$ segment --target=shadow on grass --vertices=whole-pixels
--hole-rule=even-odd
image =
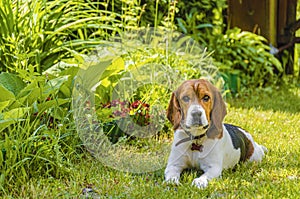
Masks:
[[[238,97],[226,99],[226,102],[230,104],[230,106],[237,108],[245,108],[247,109],[254,108],[262,110],[270,110],[283,112],[296,113],[300,113],[300,87],[292,86],[293,87],[283,86],[276,88],[256,89],[253,91],[246,92]]]

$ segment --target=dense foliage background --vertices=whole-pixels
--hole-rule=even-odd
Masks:
[[[81,63],[85,56],[95,49],[103,40],[107,40],[123,31],[136,29],[143,26],[163,27],[178,31],[190,36],[212,55],[205,60],[219,69],[221,75],[225,80],[225,85],[233,94],[237,94],[245,88],[263,87],[276,84],[284,79],[283,66],[274,56],[269,53],[270,48],[263,37],[235,28],[229,29],[226,25],[226,0],[200,0],[185,1],[121,0],[94,1],[84,0],[32,0],[28,1],[18,0],[1,0],[0,5],[0,110],[0,171],[0,189],[5,192],[12,190],[16,184],[22,184],[33,176],[51,176],[55,177],[67,175],[71,168],[84,154],[84,148],[76,132],[71,110],[72,86],[72,81],[78,70],[77,65]],[[177,66],[176,70],[197,76],[196,69]]]

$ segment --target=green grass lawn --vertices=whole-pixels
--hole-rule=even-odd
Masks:
[[[191,186],[192,179],[200,175],[199,171],[193,170],[184,172],[181,179],[182,185],[179,186],[167,185],[163,183],[164,175],[162,170],[152,173],[141,174],[139,175],[117,171],[103,166],[100,162],[87,155],[72,168],[68,176],[65,176],[60,179],[51,178],[43,179],[38,176],[33,177],[32,181],[27,182],[21,187],[14,187],[15,192],[6,193],[7,197],[11,196],[15,197],[44,198],[84,198],[88,196],[92,198],[198,198],[299,198],[300,188],[300,89],[295,86],[291,88],[281,88],[270,90],[258,90],[244,95],[238,98],[227,100],[229,106],[226,118],[226,122],[235,124],[245,128],[251,133],[257,142],[266,146],[269,151],[261,164],[251,163],[238,165],[235,169],[224,171],[221,179],[216,179],[210,182],[208,188],[201,190]],[[84,192],[90,188],[94,191],[84,194]]]

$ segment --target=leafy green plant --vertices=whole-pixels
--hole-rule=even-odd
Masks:
[[[225,35],[221,35],[215,39],[215,41],[210,45],[214,47],[214,52],[213,56],[215,63],[221,71],[227,75],[236,74],[240,80],[243,86],[262,86],[269,82],[269,83],[273,83],[277,81],[278,77],[275,71],[282,73],[283,69],[281,63],[273,55],[269,53],[270,47],[264,43],[268,42],[261,36],[235,28],[227,31]]]
[[[0,64],[0,71],[6,71],[15,72],[16,69],[26,69],[32,65],[36,71],[40,73],[57,63],[65,58],[72,57],[72,51],[85,52],[99,44],[99,41],[104,38],[108,38],[110,34],[114,33],[118,28],[116,24],[121,24],[116,18],[119,14],[97,9],[98,2],[87,2],[82,0],[78,1],[56,0],[42,1],[38,0],[26,1],[18,0],[12,1],[8,0],[0,1],[0,22],[1,26],[0,33],[0,55],[1,59]]]
[[[58,77],[52,77],[35,73],[33,67],[28,71],[19,69],[22,75],[18,76],[10,73],[0,73],[0,88],[3,94],[0,99],[1,110],[0,117],[0,170],[1,172],[0,185],[9,188],[11,184],[19,183],[23,183],[33,176],[37,175],[50,176],[57,176],[61,173],[69,172],[65,165],[71,164],[67,158],[71,154],[76,153],[76,145],[80,144],[79,139],[74,139],[74,134],[76,135],[73,122],[69,120],[70,114],[70,88],[68,84],[68,76],[72,79],[72,75],[62,75]]]
[[[171,4],[171,2],[165,0],[159,1],[144,0],[140,1],[144,11],[142,14],[141,19],[141,26],[145,26],[145,27],[150,25],[151,26],[156,27],[163,24],[161,23],[164,21],[165,21],[169,14],[168,14],[170,10]],[[176,2],[172,2],[175,4],[176,4]],[[176,10],[175,8],[174,12]]]
[[[128,30],[138,28],[142,14],[143,10],[138,1],[122,1],[120,14],[108,9],[108,4],[103,2],[54,0],[46,1],[34,0],[25,2],[18,0],[11,2],[5,0],[0,3],[0,22],[1,26],[0,35],[0,71],[0,90],[3,94],[0,98],[0,128],[1,132],[0,151],[1,189],[8,191],[13,189],[13,185],[20,185],[27,181],[34,176],[57,177],[69,172],[72,164],[71,160],[77,157],[76,150],[80,149],[81,142],[75,130],[75,126],[70,109],[71,93],[73,77],[78,73],[77,64],[85,61],[83,57],[98,45],[121,29]],[[96,102],[103,103],[112,100],[110,94],[124,74],[129,74],[133,71],[140,71],[145,65],[158,64],[167,67],[157,73],[161,77],[168,73],[168,69],[172,68],[182,75],[182,79],[188,78],[199,77],[199,73],[205,75],[201,67],[209,63],[206,53],[199,53],[197,58],[187,55],[185,47],[179,47],[191,38],[183,37],[178,42],[178,52],[169,53],[155,48],[140,49],[123,56],[119,59],[108,62],[108,68],[98,80],[101,84],[96,91]],[[148,84],[140,87],[137,92],[130,96],[132,102],[139,100],[152,105],[159,103],[166,107],[170,90],[163,90],[161,85]],[[169,13],[174,6],[168,9],[169,19],[165,19],[169,24],[173,22],[174,16]],[[134,121],[140,121],[140,115],[133,115]],[[143,110],[142,119],[150,110]],[[148,117],[144,119],[141,125],[148,123]],[[199,59],[200,63],[195,63],[191,60]],[[142,79],[146,76],[135,76]],[[138,106],[134,111],[140,111]],[[180,57],[175,53],[180,53]]]
[[[223,15],[224,10],[227,8],[227,4],[226,0],[203,0],[201,1],[193,0],[191,1],[178,1],[178,6],[177,4],[178,11],[175,16],[177,21],[177,25],[180,31],[191,36],[198,41],[205,47],[209,46],[211,41],[215,35],[219,35],[223,33],[225,26]]]
[[[0,117],[0,131],[2,131],[11,124],[15,123],[19,121],[22,121],[23,116],[27,113],[28,109],[27,107],[15,107],[11,108],[7,111],[4,110],[11,105],[15,101],[16,97],[20,91],[24,88],[26,84],[21,80],[18,76],[7,73],[3,73],[1,74],[0,75],[0,90],[1,94],[0,103],[0,108],[1,112]]]
[[[176,28],[174,24],[175,15],[178,10],[177,5],[177,1],[172,1],[164,0],[160,1],[144,0],[115,0],[111,1],[107,0],[104,4],[105,4],[105,9],[118,13],[122,16],[122,27],[125,29],[136,29],[139,27],[153,27],[157,28],[157,27],[161,26],[172,29]]]
[[[225,10],[227,6],[227,1],[210,1],[178,1],[177,7],[178,11],[175,16],[177,22],[176,24],[179,30],[195,39],[197,41],[199,41],[203,48],[207,47],[208,51],[212,52],[213,64],[217,66],[222,73],[223,78],[226,82],[226,88],[231,90],[234,93],[238,93],[241,87],[255,86],[262,86],[267,84],[276,82],[283,72],[283,68],[280,62],[274,56],[269,53],[270,49],[265,38],[248,32],[241,31],[240,29],[236,28],[225,31],[224,19],[222,14]]]
[[[198,35],[200,36],[201,34],[199,30],[203,28],[213,28],[213,25],[211,24],[201,24],[197,25],[197,12],[196,8],[194,8],[187,14],[186,12],[185,20],[181,18],[177,18],[177,23],[181,31],[185,34],[193,35],[194,37],[197,35]],[[195,35],[193,34],[197,34]]]

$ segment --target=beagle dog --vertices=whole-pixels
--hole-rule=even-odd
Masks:
[[[219,91],[209,81],[202,79],[185,81],[172,95],[167,111],[167,118],[172,124],[175,132],[171,151],[165,171],[165,180],[172,183],[179,184],[180,173],[187,168],[200,168],[205,172],[198,178],[194,179],[192,184],[200,188],[206,187],[211,179],[221,176],[222,170],[228,168],[235,166],[238,162],[242,162],[247,160],[252,161],[261,161],[267,149],[263,146],[256,143],[250,134],[241,128],[233,125],[222,123],[226,113],[226,107]]]

